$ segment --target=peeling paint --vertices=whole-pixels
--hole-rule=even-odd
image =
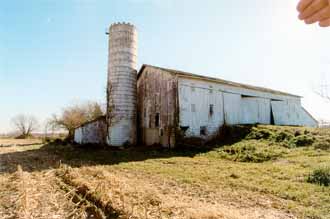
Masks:
[[[75,129],[74,138],[74,142],[80,144],[105,144],[107,126],[106,123],[105,117],[101,117],[100,119],[87,123]]]
[[[154,69],[146,71],[138,80],[137,84],[138,86],[138,98],[139,132],[139,137],[142,143],[147,145],[158,144],[165,146],[174,146],[174,134],[176,125],[175,123],[176,101],[176,79],[172,74]]]
[[[270,92],[262,90],[250,89],[246,87],[238,86],[210,81],[182,76],[179,76],[172,72],[159,68],[151,66],[145,66],[139,74],[138,79],[138,104],[139,126],[139,137],[142,143],[147,145],[158,144],[165,146],[170,145],[169,142],[175,142],[175,130],[180,130],[184,132],[184,137],[196,137],[206,139],[211,138],[217,134],[219,130],[223,125],[249,124],[272,124],[272,117],[275,118],[275,124],[284,125],[298,125],[317,126],[316,122],[301,106],[301,97],[274,91]],[[281,104],[286,102],[288,105]]]

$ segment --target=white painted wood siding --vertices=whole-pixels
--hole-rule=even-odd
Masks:
[[[240,124],[270,124],[271,122],[271,103],[270,99],[263,98],[247,97],[242,97],[241,100],[241,105]]]
[[[207,131],[207,135],[212,135],[218,131],[219,126],[224,123],[223,104],[223,99],[222,92],[217,92],[210,89],[200,88],[183,85],[179,87],[180,126],[189,127],[186,133],[186,137],[200,136],[200,131],[201,127],[205,126]],[[214,106],[213,107],[213,113],[210,113],[210,105]]]
[[[238,124],[240,123],[241,99],[241,95],[229,93],[225,93],[223,94],[224,98],[224,108],[225,122],[227,125],[231,125]]]
[[[275,119],[275,124],[282,125],[290,125],[313,126],[317,125],[316,121],[301,107],[301,102],[299,97],[269,93],[221,84],[200,80],[182,77],[178,77],[179,118],[181,127],[189,127],[186,133],[186,137],[202,137],[200,131],[203,126],[207,128],[207,135],[210,136],[216,133],[224,123],[229,125],[242,124],[271,124],[271,109],[273,106],[273,111]],[[209,112],[211,103],[213,106],[214,115],[210,118]]]
[[[301,102],[301,98],[293,96],[276,94],[275,93],[271,93],[255,90],[244,88],[239,87],[227,84],[223,84],[219,83],[211,82],[204,80],[187,78],[182,76],[180,76],[178,80],[179,82],[179,86],[181,85],[192,86],[192,85],[196,87],[208,89],[212,86],[212,89],[216,91],[220,91],[226,93],[230,93],[234,94],[247,96],[277,100],[282,100],[284,101],[289,100],[298,104],[302,103]]]
[[[274,121],[276,125],[287,125],[308,126],[315,127],[318,125],[316,121],[312,118],[302,106],[295,103],[290,102],[286,101],[272,101],[271,103],[273,115],[274,115]]]
[[[82,142],[83,140],[83,135],[82,130],[83,128],[81,127],[76,129],[75,128],[74,137],[74,142],[80,144],[84,143]]]
[[[105,139],[104,138],[106,134],[106,125],[105,120],[96,120],[96,121],[88,123],[76,129],[75,128],[74,138],[74,142],[78,143],[79,144],[103,144]]]

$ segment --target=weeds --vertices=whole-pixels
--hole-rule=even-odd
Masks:
[[[230,146],[226,146],[222,148],[217,150],[217,153],[223,158],[235,161],[244,162],[248,162],[259,163],[271,160],[275,160],[279,157],[281,157],[284,152],[281,148],[275,146],[270,146],[264,142],[262,142],[255,140],[247,140],[235,144]]]
[[[314,143],[315,139],[315,138],[309,135],[300,135],[295,137],[291,140],[291,142],[290,143],[296,147],[299,147],[310,146]]]
[[[326,136],[318,136],[318,140],[313,144],[315,145],[313,145],[315,149],[324,150],[330,150],[330,137]]]
[[[326,186],[326,187],[330,186],[330,166],[325,166],[327,167],[321,167],[317,169],[316,169],[308,176],[307,181],[307,182],[320,185],[322,186]]]

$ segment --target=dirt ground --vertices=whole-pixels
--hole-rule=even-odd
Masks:
[[[0,147],[17,146],[26,146],[30,145],[41,144],[42,142],[42,140],[40,139],[16,139],[4,138],[0,138]]]
[[[250,198],[243,193],[239,194],[234,190],[219,190],[199,184],[188,184],[172,178],[133,169],[122,166],[116,162],[105,165],[101,163],[97,164],[88,160],[78,158],[67,158],[68,154],[77,152],[75,148],[68,146],[64,147],[44,145],[23,146],[0,147],[0,217],[5,219],[14,218],[158,218],[185,219],[248,218],[296,218],[284,208],[282,201],[274,197],[257,194],[253,195],[254,199]],[[79,149],[82,154],[89,152]]]

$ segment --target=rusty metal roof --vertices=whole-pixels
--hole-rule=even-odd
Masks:
[[[212,77],[205,76],[197,74],[182,71],[160,67],[144,64],[141,68],[138,73],[138,79],[146,67],[151,68],[162,70],[181,77],[193,78],[194,79],[204,80],[221,84],[234,86],[237,87],[249,89],[253,90],[258,91],[266,92],[281,95],[290,96],[294,97],[301,98],[301,96],[288,93],[280,91],[262,87],[244,84],[230,81]]]

